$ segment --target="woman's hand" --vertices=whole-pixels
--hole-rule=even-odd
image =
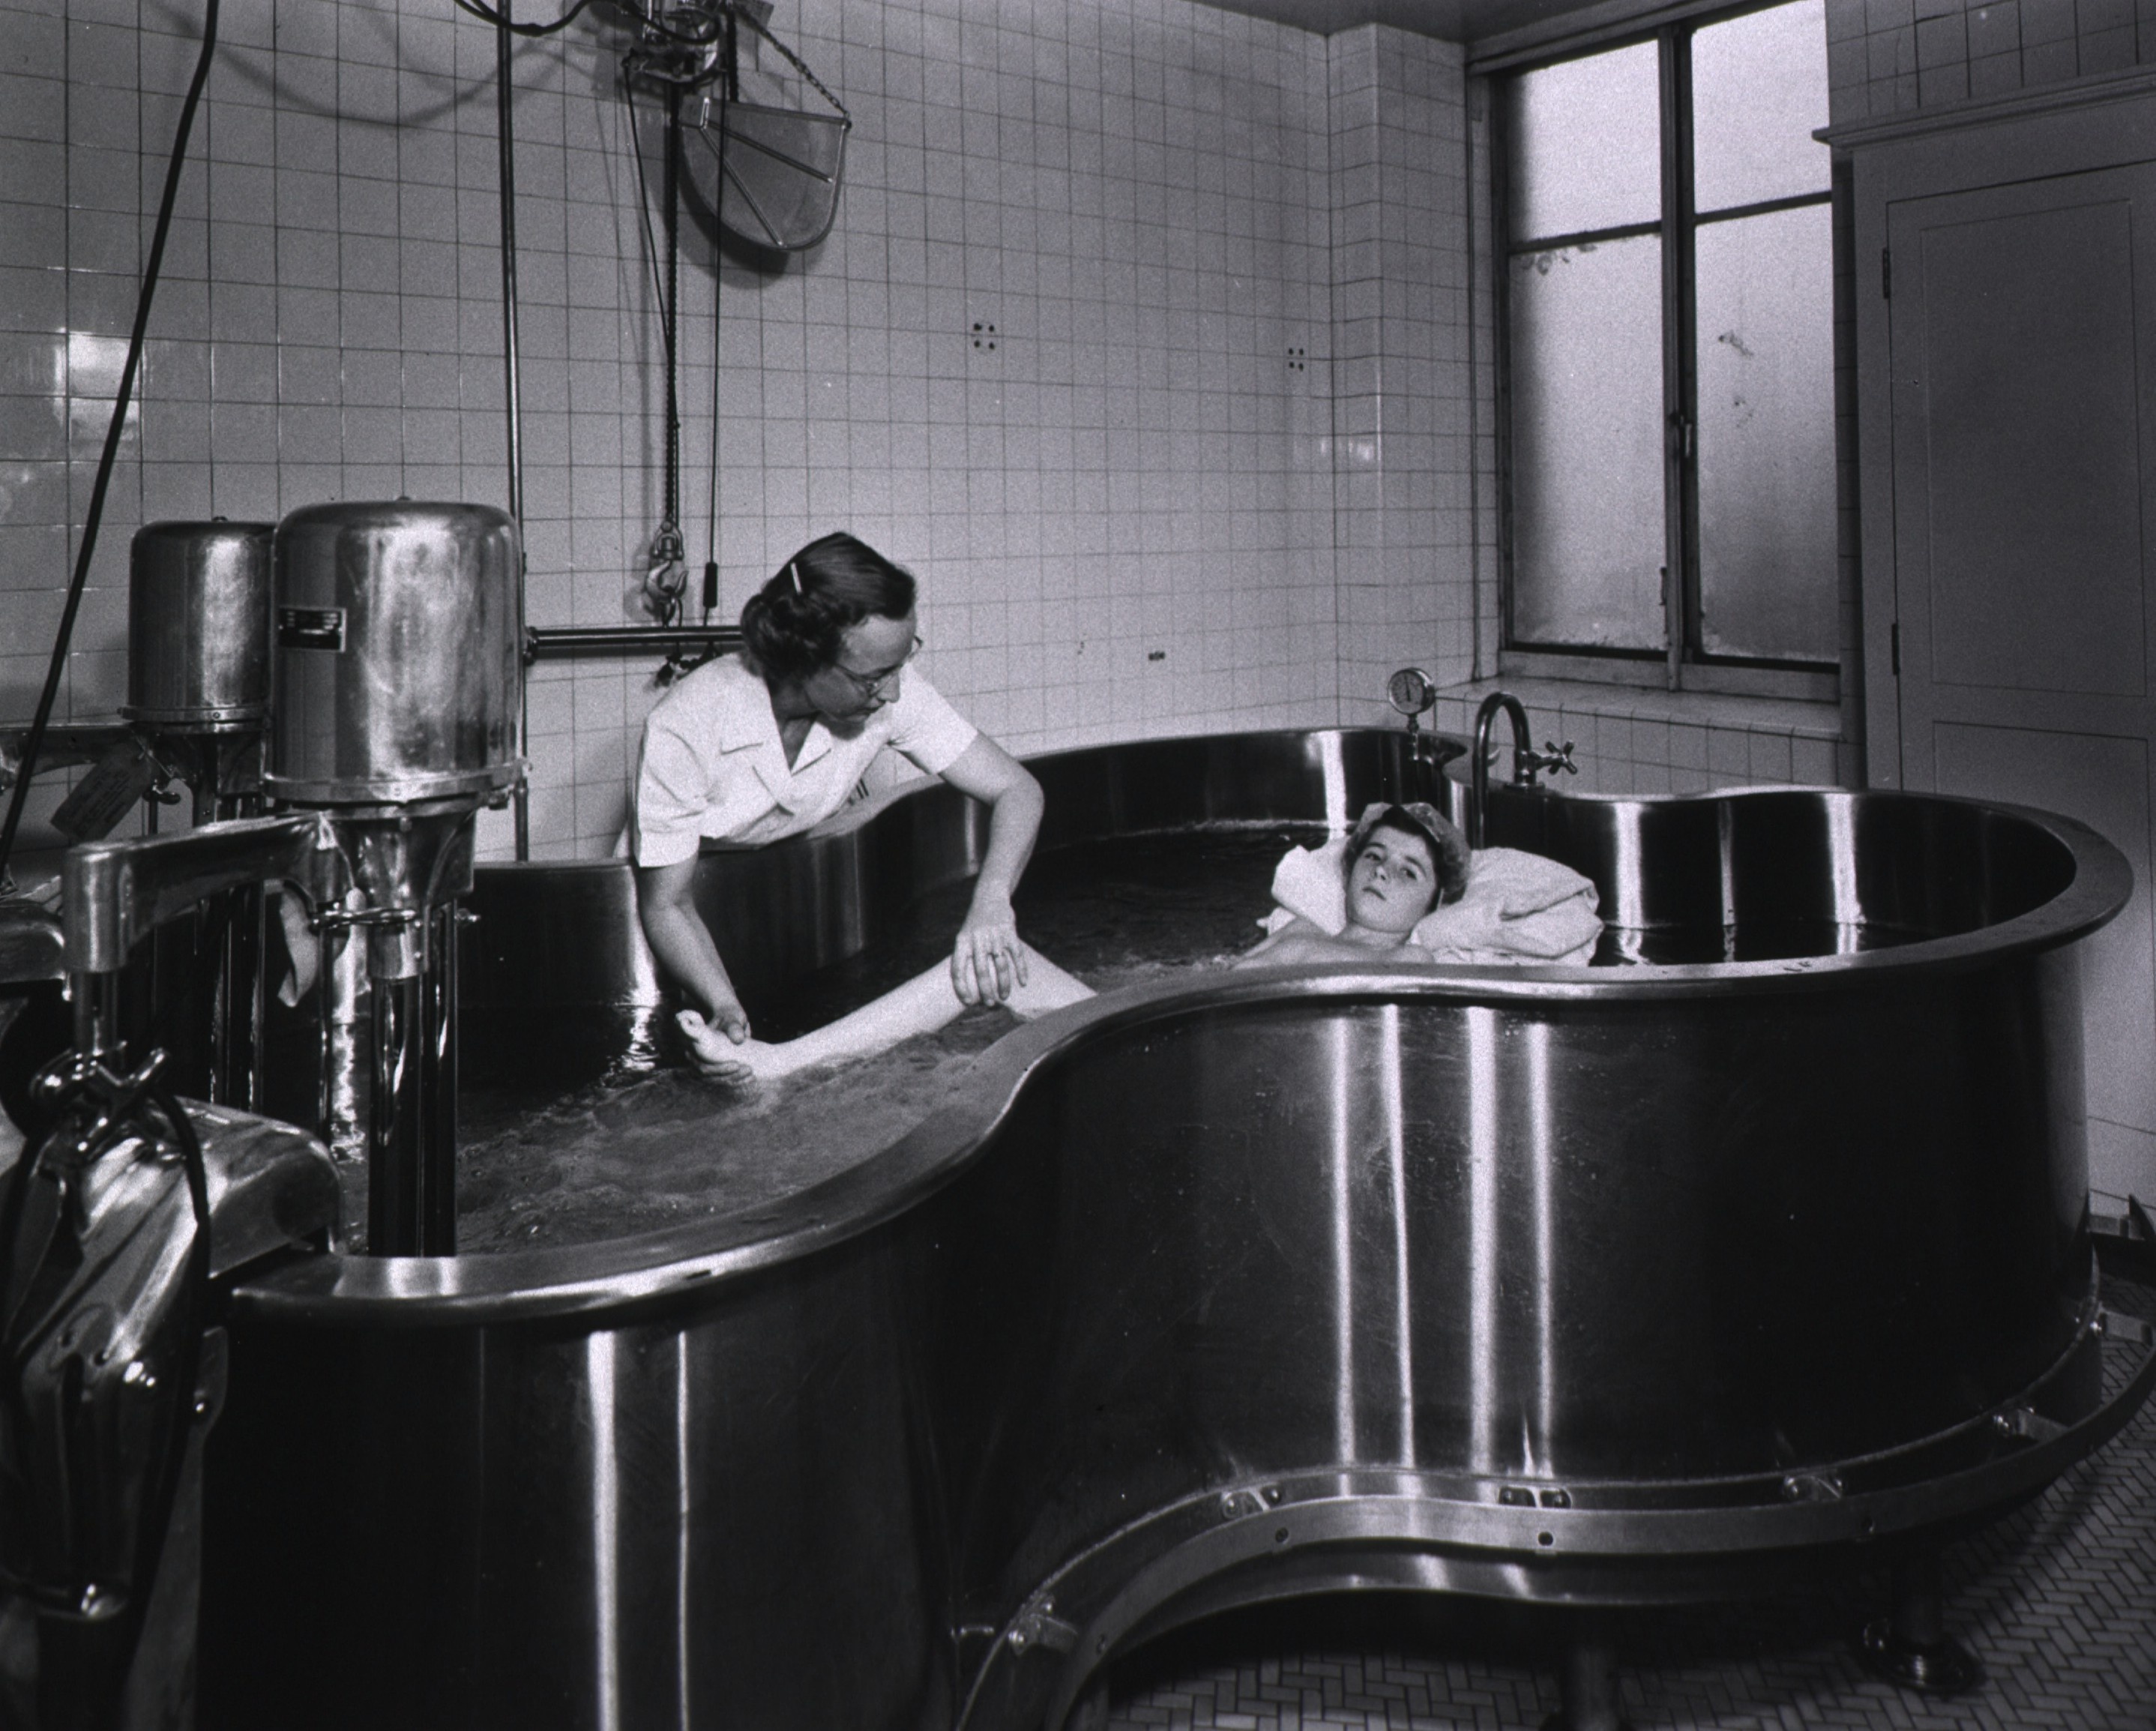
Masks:
[[[1028,980],[1026,951],[1018,935],[1014,916],[1009,897],[989,891],[978,891],[954,943],[951,964],[952,988],[965,1004],[1000,1004]]]
[[[1029,772],[984,735],[977,737],[958,758],[942,772],[945,782],[991,807],[988,843],[976,882],[973,901],[954,945],[951,965],[951,985],[962,1004],[1003,1004],[1028,979],[1025,952],[1017,935],[1010,897],[1031,851],[1043,810],[1042,789]]]
[[[750,1040],[747,1020],[737,1002],[721,1008],[722,1017],[730,1010],[731,1017],[715,1026],[692,1008],[677,1011],[675,1022],[686,1039],[692,1063],[705,1079],[740,1086],[766,1079],[768,1066],[758,1066],[757,1056],[775,1050]]]

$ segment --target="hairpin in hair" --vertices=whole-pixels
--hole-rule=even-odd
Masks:
[[[798,573],[796,562],[790,560],[787,568],[787,574],[791,581],[793,591],[798,596],[803,593]]]

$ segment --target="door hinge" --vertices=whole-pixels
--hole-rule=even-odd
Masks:
[[[1892,290],[1892,274],[1891,249],[1882,248],[1881,257],[1881,281],[1882,299],[1891,299]]]
[[[1890,626],[1890,660],[1892,674],[1898,678],[1902,673],[1900,641],[1900,632],[1898,621],[1893,621]]]

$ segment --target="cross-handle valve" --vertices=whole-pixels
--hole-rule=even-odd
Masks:
[[[1546,771],[1553,774],[1561,773],[1578,774],[1578,768],[1572,757],[1575,743],[1568,739],[1561,746],[1546,740],[1542,752],[1528,748],[1519,752],[1515,778],[1523,784],[1531,784],[1537,775]]]

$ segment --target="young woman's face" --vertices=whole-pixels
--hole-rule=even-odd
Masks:
[[[801,688],[826,723],[860,722],[898,698],[904,668],[917,645],[917,617],[911,612],[897,619],[873,615],[847,629],[842,638],[835,664],[803,679]]]
[[[1422,838],[1382,824],[1372,832],[1348,874],[1347,915],[1353,922],[1374,930],[1404,936],[1432,909],[1438,892],[1438,874],[1427,843]]]

